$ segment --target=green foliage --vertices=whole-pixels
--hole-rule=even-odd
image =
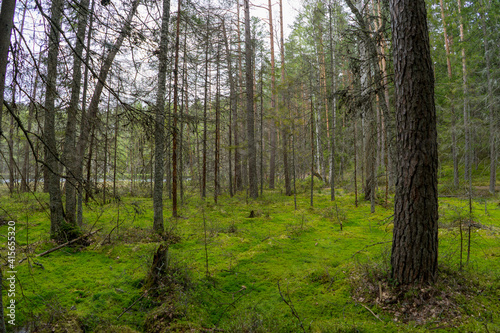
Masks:
[[[353,195],[338,193],[335,206],[329,199],[329,190],[321,192],[315,191],[315,207],[310,209],[308,192],[298,195],[298,211],[294,210],[293,199],[276,192],[267,192],[256,200],[248,202],[243,194],[232,198],[221,196],[218,204],[200,199],[196,196],[187,196],[185,205],[181,207],[182,218],[168,220],[167,230],[178,237],[169,246],[169,265],[155,296],[145,284],[154,253],[164,239],[152,232],[152,204],[149,199],[124,196],[121,201],[107,204],[90,204],[84,211],[85,230],[103,228],[86,247],[65,248],[42,257],[32,256],[55,246],[48,236],[50,225],[47,215],[38,209],[22,210],[26,206],[48,201],[46,195],[1,197],[1,204],[16,221],[19,258],[31,256],[16,268],[24,296],[19,296],[18,319],[20,326],[53,328],[76,324],[74,332],[146,331],[150,332],[222,329],[228,332],[295,332],[301,330],[298,320],[280,296],[277,286],[278,280],[286,300],[290,299],[307,332],[395,332],[405,330],[418,332],[436,326],[423,326],[409,322],[393,322],[390,313],[368,306],[383,319],[382,323],[351,297],[358,288],[370,295],[369,283],[353,283],[353,276],[358,276],[378,287],[377,282],[386,279],[390,270],[388,259],[392,236],[391,209],[377,206],[375,214],[370,214],[369,202],[362,201],[356,209]],[[472,230],[470,263],[463,268],[474,273],[469,289],[477,292],[466,294],[468,305],[456,309],[465,317],[453,325],[459,330],[483,330],[486,323],[491,332],[499,318],[498,279],[491,278],[500,272],[498,236],[500,216],[498,201],[483,198],[473,201],[473,219],[479,226]],[[443,279],[458,279],[449,272],[458,271],[460,240],[456,219],[468,217],[468,203],[461,198],[441,198],[440,203],[440,257]],[[204,215],[207,227],[206,242],[209,276],[206,276]],[[0,234],[6,234],[7,226],[0,226]],[[165,201],[165,212],[169,211],[170,202]],[[343,231],[337,226],[340,218],[343,224]],[[414,291],[410,291],[406,296],[413,297]],[[465,280],[458,280],[457,285],[462,285]]]

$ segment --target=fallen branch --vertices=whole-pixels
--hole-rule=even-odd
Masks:
[[[363,304],[359,304],[365,308],[374,316],[380,321],[382,322],[384,321],[380,319],[373,311]]]
[[[374,243],[369,245],[367,245],[360,250],[354,253],[349,259],[353,258],[355,255],[365,250],[366,248],[374,246],[383,244],[390,243],[393,241],[391,240],[392,241],[387,241]]]
[[[118,319],[124,314],[130,310],[135,304],[145,296],[147,295],[148,291],[147,289],[142,295],[133,302],[130,306],[125,309],[124,310],[116,319]]]
[[[101,228],[94,231],[88,233],[77,238],[62,244],[46,251],[39,254],[35,255],[35,257],[40,257],[56,251],[74,243],[82,239],[90,236],[102,230],[102,228]],[[19,261],[19,265],[21,263],[29,257],[27,257],[22,259]]]
[[[283,295],[281,290],[280,288],[279,279],[277,284],[278,286],[279,293],[282,299],[285,303],[291,310],[293,315],[296,317],[299,322],[301,328],[304,333],[305,331],[305,330],[303,326],[302,321],[299,316],[292,303],[289,294],[288,296],[289,300],[287,301]]]

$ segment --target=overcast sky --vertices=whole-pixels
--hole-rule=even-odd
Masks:
[[[300,0],[283,0],[283,13],[285,36],[285,40],[291,31],[289,27],[293,24],[299,8],[300,8],[302,1]],[[269,14],[267,9],[259,7],[257,6],[268,7],[268,0],[251,0],[251,4],[257,5],[250,7],[251,15],[256,17],[263,18],[267,21]],[[273,8],[273,21],[276,26],[274,30],[279,32],[279,23],[279,0],[272,0]]]

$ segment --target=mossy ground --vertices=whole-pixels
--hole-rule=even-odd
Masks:
[[[451,281],[467,288],[453,295],[457,320],[449,320],[443,312],[423,322],[416,321],[374,301],[373,281],[386,275],[389,269],[388,259],[392,234],[392,201],[386,205],[377,205],[375,214],[370,214],[370,203],[360,200],[359,206],[355,208],[353,195],[338,189],[336,203],[329,201],[329,189],[316,188],[313,208],[306,193],[297,197],[298,210],[294,210],[293,197],[286,197],[278,192],[267,191],[255,201],[248,200],[243,193],[231,198],[222,195],[216,205],[211,198],[203,201],[193,194],[185,197],[178,220],[168,219],[166,229],[180,236],[180,242],[170,245],[169,254],[174,265],[185,268],[192,287],[176,296],[176,317],[168,324],[172,331],[275,332],[377,332],[442,330],[500,332],[500,209],[498,197],[487,197],[473,200],[470,256],[467,264],[468,228],[463,228],[462,272],[458,272],[460,261],[460,244],[459,221],[469,221],[468,202],[465,198],[440,198],[440,225],[439,236],[440,276],[448,278],[437,287],[453,286]],[[18,290],[17,327],[28,326],[39,331],[84,332],[144,331],[144,318],[159,318],[157,300],[145,293],[144,282],[149,270],[153,254],[160,244],[160,238],[152,233],[152,199],[123,196],[120,201],[101,205],[93,202],[84,208],[85,231],[103,229],[93,237],[90,246],[67,247],[42,257],[33,256],[55,246],[49,237],[50,223],[48,213],[40,207],[47,204],[49,198],[42,193],[7,196],[2,188],[0,218],[16,221],[17,241],[17,260],[27,257],[31,258],[17,265]],[[416,289],[404,291],[407,298],[420,292]],[[0,226],[0,235],[7,235],[7,225]],[[170,202],[165,200],[165,211],[168,216]],[[440,298],[439,294],[427,292],[435,298]],[[5,258],[5,242],[1,246]],[[251,210],[256,217],[250,218]]]

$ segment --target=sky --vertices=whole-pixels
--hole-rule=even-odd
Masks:
[[[283,8],[284,30],[285,40],[291,32],[291,27],[296,17],[302,1],[298,0],[283,0]],[[251,5],[254,4],[250,9],[251,15],[265,20],[266,24],[269,16],[269,14],[267,9],[268,5],[268,0],[251,0]],[[273,19],[275,26],[275,32],[280,30],[276,30],[279,26],[279,0],[272,0],[273,12]]]

